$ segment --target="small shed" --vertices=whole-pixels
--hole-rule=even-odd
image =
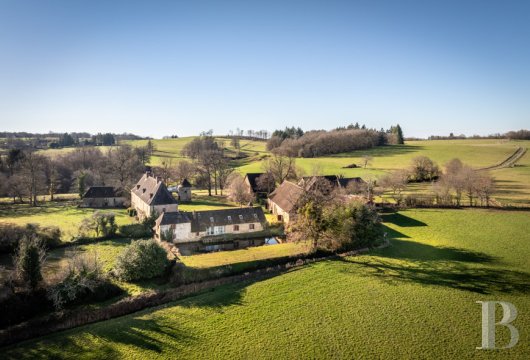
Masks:
[[[126,199],[123,195],[123,192],[112,187],[104,186],[91,186],[86,192],[83,196],[82,199],[81,207],[95,208],[124,207]]]

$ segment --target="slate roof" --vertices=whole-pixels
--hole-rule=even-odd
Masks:
[[[153,206],[155,205],[159,205],[176,204],[177,202],[173,197],[163,182],[150,174],[146,173],[142,177],[138,183],[132,188],[131,192],[135,193],[143,201],[149,205]]]
[[[271,193],[269,197],[270,201],[274,202],[278,207],[287,212],[291,212],[300,198],[305,192],[303,188],[293,183],[288,181],[284,181],[278,188]]]
[[[324,179],[329,181],[333,187],[337,187],[346,188],[349,184],[354,183],[361,184],[365,182],[360,177],[356,177],[350,178],[339,177],[335,175],[329,175],[327,176],[319,176],[303,177],[302,181],[299,182],[299,185],[304,187],[306,189],[310,189],[315,183],[318,179]]]
[[[184,179],[180,185],[183,187],[192,187],[191,183],[186,179]]]
[[[248,208],[234,208],[217,210],[213,210],[190,212],[168,212],[162,213],[156,221],[156,225],[166,225],[184,223],[191,223],[191,232],[204,232],[208,227],[215,226],[235,225],[239,224],[254,223],[258,222],[262,224],[266,223],[265,216],[261,207],[250,207]]]
[[[105,186],[91,186],[86,192],[83,196],[83,198],[105,198],[122,197],[123,195],[121,191],[114,189],[116,188]]]
[[[345,188],[354,183],[359,184],[364,184],[365,182],[362,178],[358,177],[355,177],[351,178],[340,178],[338,179],[339,185],[343,188]]]
[[[255,193],[259,191],[258,186],[256,181],[259,176],[263,175],[263,173],[247,173],[245,177],[247,178],[251,188],[252,192],[253,192]]]
[[[187,216],[192,214],[190,213],[179,211],[176,212],[164,212],[159,216],[155,222],[156,226],[163,225],[178,224],[183,223],[187,223],[191,222],[191,220],[189,216]]]

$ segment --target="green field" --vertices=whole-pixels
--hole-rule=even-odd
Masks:
[[[245,249],[217,252],[187,256],[183,256],[182,260],[185,265],[196,268],[200,268],[215,267],[225,265],[231,265],[235,266],[259,260],[269,259],[287,256],[292,256],[309,252],[308,245],[301,243],[283,243],[274,245],[266,246],[250,247]]]
[[[33,223],[43,226],[56,226],[61,229],[63,241],[68,241],[73,237],[78,235],[79,226],[84,218],[91,216],[97,210],[86,208],[79,208],[75,202],[42,202],[37,207],[33,207],[28,204],[4,204],[0,205],[0,222],[11,223],[22,225]],[[128,224],[133,220],[127,214],[125,209],[104,209],[105,212],[113,212],[116,216],[116,221],[118,225]]]
[[[30,223],[34,223],[43,226],[57,226],[61,229],[63,240],[67,241],[73,236],[77,235],[80,223],[85,218],[90,216],[97,210],[86,208],[78,208],[75,204],[67,202],[61,202],[55,203],[49,202],[45,202],[36,207],[32,207],[27,204],[6,205],[0,206],[0,222],[12,223],[22,225]],[[130,223],[133,220],[127,214],[125,209],[107,209],[102,211],[113,212],[116,216],[116,220],[119,225]]]
[[[349,177],[359,176],[365,178],[376,178],[391,170],[407,168],[414,157],[422,155],[428,156],[442,166],[453,158],[459,158],[465,163],[477,168],[498,164],[508,157],[519,147],[530,148],[530,141],[510,141],[502,139],[481,139],[477,140],[456,140],[410,141],[403,145],[396,145],[315,158],[300,158],[296,159],[297,166],[305,176],[316,173],[327,175],[337,174]],[[496,178],[498,190],[496,197],[498,201],[504,204],[525,205],[530,206],[530,153],[527,153],[519,162],[517,167],[495,170],[489,172]],[[247,157],[233,162],[237,170],[242,173],[263,171],[263,165],[270,153],[265,150],[265,142],[242,140],[241,145],[241,151]],[[180,153],[184,145],[193,139],[193,137],[175,139],[153,140],[157,150],[151,161],[153,165],[158,165],[163,161],[183,159]],[[353,163],[361,167],[364,154],[373,158],[367,168],[345,168]],[[230,152],[234,151],[228,138],[218,138]],[[129,141],[134,146],[145,146],[146,141]],[[430,191],[429,185],[425,184],[417,188],[422,192]]]
[[[214,291],[116,319],[78,328],[20,344],[3,351],[4,357],[16,359],[42,357],[67,358],[241,358],[455,358],[526,358],[530,356],[529,330],[530,322],[530,266],[528,262],[530,247],[530,218],[526,212],[474,210],[411,210],[385,216],[385,224],[393,246],[367,255],[313,264],[264,281],[220,287]],[[520,330],[521,340],[512,350],[489,352],[476,350],[481,338],[480,300],[505,300],[517,305],[520,314],[513,324]],[[507,333],[499,330],[497,336],[500,345],[507,339]]]
[[[508,157],[519,147],[530,148],[530,141],[510,141],[503,139],[471,139],[467,140],[435,140],[409,141],[404,145],[394,145],[316,158],[299,158],[295,161],[302,175],[311,175],[316,173],[326,175],[343,175],[349,177],[376,178],[394,169],[402,169],[408,167],[414,157],[422,155],[428,156],[442,166],[453,158],[459,158],[465,163],[477,168],[498,164]],[[497,181],[498,191],[495,195],[496,200],[503,204],[523,205],[530,206],[530,151],[521,159],[516,167],[490,171]],[[231,161],[233,165],[240,173],[255,172],[261,172],[266,160],[271,154],[265,148],[265,141],[241,140],[241,154],[243,158]],[[174,162],[185,159],[181,154],[182,148],[195,137],[184,137],[175,139],[164,139],[152,140],[156,150],[151,160],[151,165],[159,165],[163,162]],[[232,157],[236,156],[236,150],[231,146],[229,137],[216,137],[217,141],[222,143],[227,155]],[[367,168],[345,168],[353,164],[361,166],[364,155],[370,155],[373,159]],[[145,146],[148,140],[134,140],[121,142],[135,146]],[[72,149],[61,149],[59,150],[46,150],[45,153],[54,155]],[[422,192],[430,191],[427,185],[418,189]]]

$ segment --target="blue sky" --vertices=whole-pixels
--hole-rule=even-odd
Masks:
[[[293,125],[308,129],[328,129],[357,121],[379,129],[400,122],[406,135],[423,137],[432,134],[486,134],[530,127],[530,1],[211,1],[48,1],[0,0],[0,130],[43,132],[54,131],[129,132],[156,137],[173,134],[192,135],[212,128],[216,134],[225,134],[231,129],[273,129]]]

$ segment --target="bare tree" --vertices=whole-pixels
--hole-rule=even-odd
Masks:
[[[44,164],[46,160],[43,156],[31,151],[25,152],[24,158],[21,163],[21,168],[20,170],[21,178],[27,190],[27,192],[30,198],[30,203],[33,207],[37,205],[37,194],[45,188],[45,181]]]
[[[295,158],[291,156],[285,156],[274,154],[269,158],[264,165],[264,171],[271,174],[275,180],[276,184],[281,184],[285,180],[291,178],[295,178],[296,176]]]
[[[481,200],[481,205],[485,205],[489,207],[492,195],[495,189],[495,184],[493,178],[489,174],[483,173],[478,173],[475,182],[475,187],[478,195]]]
[[[241,206],[247,204],[253,200],[253,195],[249,192],[247,187],[242,176],[234,172],[230,178],[228,187],[229,191],[229,199],[234,202]]]
[[[122,145],[114,149],[108,151],[107,169],[106,173],[121,189],[128,190],[137,179],[144,171],[144,166],[131,146],[126,145]]]
[[[273,175],[269,172],[265,172],[256,179],[256,183],[258,190],[266,193],[267,195],[274,191],[275,187],[275,181]]]
[[[409,175],[407,171],[403,170],[396,170],[384,176],[379,180],[379,184],[382,188],[387,189],[391,192],[392,197],[398,206],[400,204],[403,198],[403,193],[406,189],[408,182]]]
[[[191,180],[195,175],[197,170],[195,166],[190,162],[185,160],[181,160],[176,163],[173,172],[176,181],[182,181],[185,179]]]
[[[367,166],[367,165],[371,164],[371,163],[373,159],[373,157],[369,155],[363,155],[362,159],[363,167],[366,168]]]

